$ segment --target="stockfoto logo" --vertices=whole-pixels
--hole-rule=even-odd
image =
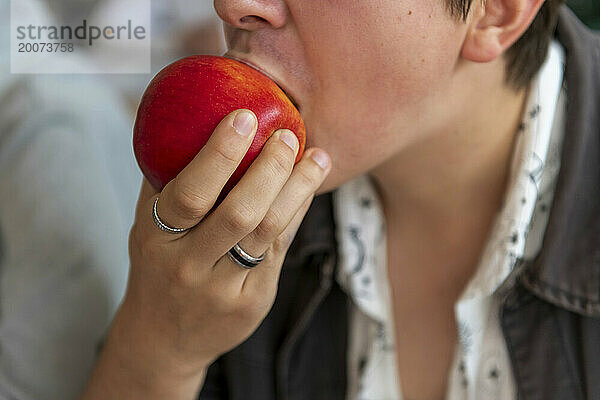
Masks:
[[[11,73],[56,74],[87,73],[150,73],[150,0],[141,0],[117,2],[111,12],[74,16],[69,19],[74,23],[58,23],[47,9],[30,1],[11,0]]]
[[[147,36],[145,27],[140,25],[134,26],[132,20],[128,20],[126,25],[122,25],[112,26],[108,25],[104,26],[88,25],[88,21],[84,19],[82,24],[74,28],[71,26],[38,26],[34,25],[22,26],[17,26],[17,39],[20,41],[26,41],[37,40],[42,41],[59,40],[63,41],[67,40],[71,41],[75,39],[82,40],[86,40],[89,46],[93,46],[94,42],[101,39],[108,40],[144,40]]]

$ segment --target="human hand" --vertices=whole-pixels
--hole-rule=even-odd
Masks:
[[[191,374],[209,365],[214,359],[243,342],[258,326],[270,310],[275,298],[281,267],[288,249],[317,189],[331,169],[329,156],[321,149],[308,149],[294,168],[294,162],[298,149],[298,140],[292,132],[283,130],[276,132],[267,142],[259,155],[239,182],[221,203],[209,213],[221,190],[244,156],[256,131],[256,118],[252,112],[244,123],[242,110],[237,110],[223,120],[203,148],[187,167],[158,194],[144,179],[138,203],[135,222],[130,235],[130,250],[131,266],[127,293],[115,322],[128,339],[128,347],[134,346],[139,357],[150,365],[169,365],[184,374]],[[237,243],[254,258],[265,253],[265,259],[253,269],[245,269],[231,261],[226,252]],[[191,229],[181,234],[172,234],[160,230],[152,220],[152,207],[158,196],[157,213],[167,226]],[[250,133],[247,137],[239,133],[245,125]]]

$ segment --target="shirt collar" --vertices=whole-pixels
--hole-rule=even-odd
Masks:
[[[551,209],[543,247],[539,255],[532,261],[523,263],[524,284],[538,296],[561,307],[586,315],[600,316],[600,217],[600,78],[600,37],[587,29],[567,8],[563,7],[560,13],[557,31],[557,37],[565,49],[567,55],[565,75],[567,84],[567,126],[561,157],[561,168],[558,178],[555,198]]]
[[[509,173],[509,180],[502,203],[482,252],[476,272],[465,289],[461,299],[490,295],[503,285],[519,259],[532,258],[539,252],[547,221],[547,206],[552,203],[556,178],[560,162],[559,157],[553,158],[554,153],[559,153],[565,130],[564,121],[564,95],[561,91],[563,81],[564,59],[564,49],[556,42],[552,42],[547,57],[538,74],[531,83],[520,127],[516,135]],[[528,235],[531,230],[536,230],[535,235]]]

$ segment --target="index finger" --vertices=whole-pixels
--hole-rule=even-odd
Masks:
[[[187,229],[195,226],[213,206],[223,188],[240,164],[252,142],[257,129],[257,117],[249,110],[236,110],[224,118],[217,127],[204,146],[194,158],[172,181],[167,184],[159,196],[158,210],[161,220],[170,227]]]

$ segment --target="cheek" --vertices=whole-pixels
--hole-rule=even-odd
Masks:
[[[427,112],[452,72],[460,50],[461,34],[442,6],[443,0],[386,1],[380,0],[359,1],[353,0],[334,0],[302,7],[304,14],[298,21],[310,21],[304,26],[298,22],[298,31],[306,40],[306,58],[315,79],[309,95],[310,100],[304,114],[309,134],[309,144],[325,148],[342,170],[352,174],[364,172],[398,151],[407,138],[417,127],[419,118],[427,118]]]
[[[314,94],[319,102],[350,102],[364,107],[352,107],[354,112],[380,117],[413,104],[433,92],[438,82],[447,79],[452,71],[460,50],[460,33],[441,6],[435,8],[430,6],[431,1],[419,0],[414,4],[406,5],[395,0],[388,10],[367,5],[365,1],[354,2],[355,6],[347,6],[344,12],[338,12],[328,23],[318,24],[320,33],[312,32],[320,39],[313,41],[309,61],[316,76]],[[442,0],[433,0],[437,5],[442,4]]]

